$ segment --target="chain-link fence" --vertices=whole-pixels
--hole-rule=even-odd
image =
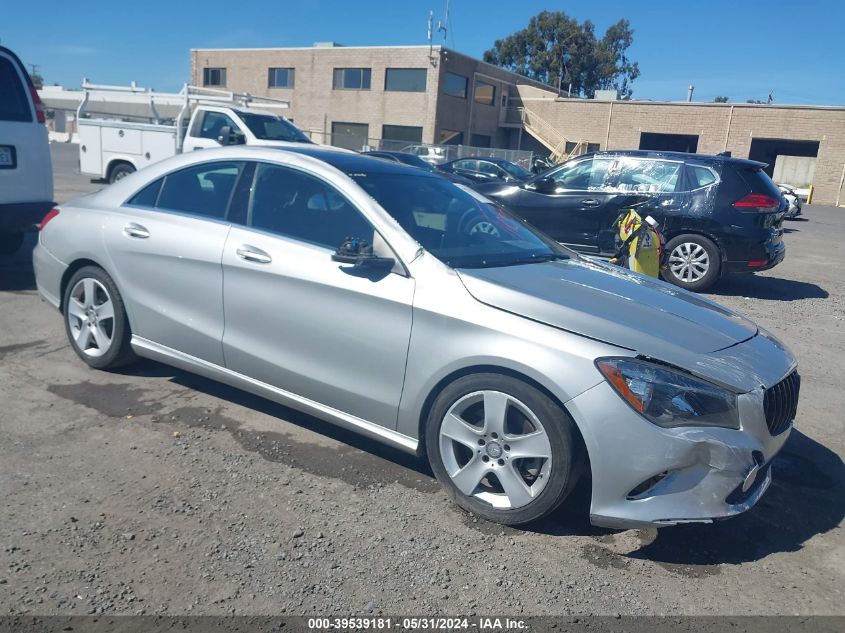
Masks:
[[[510,161],[526,169],[531,170],[534,155],[532,151],[472,146],[457,144],[428,144],[402,140],[367,138],[362,136],[326,133],[321,130],[304,130],[315,143],[328,144],[358,151],[373,151],[378,150],[402,152],[417,155],[431,163],[438,164],[447,162],[460,158],[496,158]]]

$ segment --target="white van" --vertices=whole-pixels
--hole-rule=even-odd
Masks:
[[[8,49],[0,45],[0,254],[9,254],[17,251],[23,240],[24,232],[39,222],[53,206],[53,174],[44,111],[38,94],[27,72],[17,56]]]

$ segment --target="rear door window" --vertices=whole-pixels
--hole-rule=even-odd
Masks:
[[[625,192],[648,193],[660,193],[675,192],[681,171],[682,163],[673,161],[627,157],[620,157],[614,166],[610,184],[614,190]]]
[[[14,63],[8,58],[0,55],[0,121],[30,122],[33,120],[31,106],[23,83]]]
[[[221,161],[192,166],[166,175],[157,200],[157,208],[169,210],[218,219],[224,219],[230,198],[239,174],[243,166],[243,162]]]

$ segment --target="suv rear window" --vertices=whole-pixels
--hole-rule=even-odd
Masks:
[[[13,62],[8,58],[0,56],[0,120],[5,121],[32,122],[32,112],[26,91]]]

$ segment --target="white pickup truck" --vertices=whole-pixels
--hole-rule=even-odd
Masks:
[[[77,112],[81,172],[113,182],[143,167],[182,152],[234,144],[263,145],[283,145],[289,143],[312,143],[308,137],[285,118],[270,111],[255,109],[253,103],[268,108],[288,108],[288,102],[276,99],[189,86],[175,94],[158,93],[132,85],[128,87],[92,85],[86,81],[83,85],[84,95]],[[91,118],[94,108],[100,116]]]

